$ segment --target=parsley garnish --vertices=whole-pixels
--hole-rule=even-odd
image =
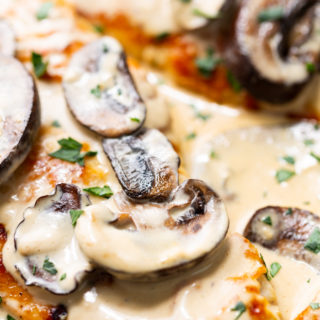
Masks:
[[[266,273],[264,274],[267,280],[270,281],[271,279],[271,275],[270,277],[269,273],[266,263],[262,254],[260,252],[260,257],[262,261],[264,266],[265,266],[266,270]]]
[[[196,133],[194,132],[192,132],[186,136],[187,141],[188,140],[191,140],[195,138],[196,138]]]
[[[293,212],[292,208],[288,208],[285,213],[285,215],[292,215]]]
[[[66,279],[67,275],[66,273],[65,273],[61,275],[60,280],[61,281],[62,281]]]
[[[204,121],[207,121],[211,116],[210,114],[206,114],[199,112],[197,114],[196,112],[196,117]]]
[[[11,315],[7,315],[6,319],[9,320],[14,320],[16,319],[11,316]]]
[[[32,272],[33,275],[37,274],[36,273],[36,269],[37,269],[35,265],[33,265]]]
[[[272,226],[272,221],[270,216],[267,216],[263,218],[262,219],[261,221],[266,224]]]
[[[103,34],[104,32],[104,27],[100,25],[93,25],[94,32],[95,31],[98,33]]]
[[[285,156],[281,159],[285,160],[288,164],[290,164],[294,165],[295,164],[295,160],[294,157],[290,156]]]
[[[233,320],[236,320],[240,318],[242,314],[246,311],[246,307],[244,303],[240,301],[235,305],[236,306],[232,308],[231,311],[237,311],[239,312],[235,319]]]
[[[83,145],[70,137],[67,139],[62,139],[57,142],[61,145],[60,149],[54,152],[49,154],[52,157],[56,158],[73,163],[77,163],[82,166],[84,166],[84,159],[86,156],[90,157],[94,156],[98,153],[94,151],[89,151],[81,154],[80,152]]]
[[[83,190],[92,194],[96,196],[102,197],[105,198],[109,198],[114,194],[109,186],[105,186],[103,187],[91,187],[83,189]]]
[[[277,179],[278,183],[281,183],[288,180],[294,176],[296,172],[285,169],[279,169],[276,173],[276,181]]]
[[[90,92],[92,94],[98,98],[101,98],[101,86],[98,84],[96,87],[91,89]]]
[[[270,269],[270,274],[273,279],[280,270],[281,268],[281,265],[277,262],[275,262],[271,264]]]
[[[242,90],[242,86],[241,85],[235,77],[232,72],[228,70],[227,73],[227,78],[228,82],[233,90],[236,92],[240,92]]]
[[[317,227],[316,227],[311,234],[308,239],[304,246],[304,248],[316,254],[320,252],[320,229]]]
[[[264,10],[263,10],[259,13],[258,18],[257,17],[259,23],[271,21],[275,21],[279,20],[283,18],[285,14],[284,9],[282,6],[272,6],[268,8]]]
[[[0,304],[2,304],[2,297],[0,295]]]
[[[210,158],[213,159],[217,157],[217,156],[216,152],[212,150],[210,153]]]
[[[311,302],[313,303],[310,303],[310,307],[314,310],[315,310],[320,308],[320,303],[315,302]]]
[[[215,19],[216,19],[220,16],[218,15],[210,15],[197,8],[194,8],[193,11],[193,15],[201,17],[212,20]]]
[[[197,58],[195,62],[196,65],[200,74],[205,77],[208,78],[212,75],[212,73],[215,69],[217,65],[221,62],[221,59],[218,57],[214,55],[214,52],[212,48],[208,48],[206,52],[206,56],[202,58]]]
[[[61,127],[61,125],[58,120],[54,120],[51,124],[52,126],[57,128]]]
[[[306,64],[306,68],[307,72],[312,73],[314,73],[316,71],[316,67],[315,67],[314,63],[309,62],[307,63]]]
[[[43,62],[43,59],[41,55],[37,53],[33,52],[32,51],[32,55],[31,59],[33,67],[34,72],[37,78],[39,78],[43,76],[46,73],[48,65],[48,62]]]
[[[50,9],[53,7],[53,3],[51,2],[44,2],[39,9],[36,14],[36,18],[39,20],[42,20],[47,18],[49,14]]]
[[[310,152],[310,155],[314,158],[319,162],[320,162],[320,156],[316,155],[314,152]]]
[[[193,0],[180,0],[181,2],[185,3],[189,3]]]
[[[168,32],[162,32],[156,36],[155,39],[156,41],[160,42],[166,40],[169,36],[170,38],[170,33]]]
[[[46,257],[43,263],[43,269],[52,275],[56,275],[57,273],[57,269],[55,267],[54,263],[50,261],[48,257]]]
[[[140,119],[134,117],[129,119],[132,121],[135,122],[140,123]]]
[[[305,145],[308,146],[313,145],[314,144],[314,140],[312,139],[305,139],[304,142]]]
[[[77,223],[77,221],[81,215],[82,215],[84,211],[82,210],[70,210],[70,214],[71,218],[72,226],[75,227]]]

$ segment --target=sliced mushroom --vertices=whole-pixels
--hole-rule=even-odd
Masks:
[[[0,183],[4,182],[23,161],[31,149],[36,137],[40,124],[40,107],[37,89],[32,77],[25,69],[19,61],[9,56],[0,55],[0,98],[1,96],[0,109]]]
[[[12,29],[8,24],[8,23],[2,20],[0,20],[0,53],[5,55],[12,56],[14,55],[16,47],[15,38],[15,37],[14,33]]]
[[[76,227],[76,234],[81,248],[88,258],[106,269],[117,277],[121,278],[139,280],[150,280],[170,275],[176,272],[192,266],[206,257],[212,254],[225,237],[228,227],[228,218],[223,203],[216,193],[200,180],[191,180],[186,181],[173,192],[169,202],[158,204],[147,203],[143,204],[132,203],[122,192],[102,203],[88,207],[80,218]]]
[[[37,200],[34,207],[27,209],[24,214],[24,218],[18,226],[15,232],[14,238],[16,251],[19,256],[18,261],[15,266],[25,281],[27,286],[38,286],[46,289],[55,294],[68,294],[75,290],[86,273],[92,269],[91,265],[80,249],[74,234],[74,227],[72,221],[72,214],[81,213],[80,209],[84,206],[89,204],[88,199],[82,195],[80,189],[72,184],[57,184],[54,194],[42,197]]]
[[[284,103],[294,99],[309,81],[319,68],[320,58],[320,39],[318,32],[320,25],[320,2],[315,0],[301,1],[297,0],[281,1],[260,0],[254,1],[246,0],[234,1],[234,8],[229,12],[235,12],[229,24],[229,32],[221,32],[219,43],[220,49],[228,67],[245,88],[257,98],[272,103]]]
[[[89,44],[75,53],[72,57],[63,82],[64,90],[68,105],[75,118],[82,124],[92,130],[106,137],[116,137],[134,132],[143,125],[146,115],[146,108],[137,90],[127,65],[126,56],[121,46],[118,41],[110,37],[104,37]]]
[[[178,184],[178,168],[180,163],[180,159],[170,143],[164,135],[159,131],[155,129],[145,129],[135,136],[127,136],[117,139],[103,139],[103,148],[110,160],[113,168],[122,187],[126,194],[131,198],[137,200],[145,200],[164,201]]]
[[[279,254],[307,262],[314,267],[320,270],[320,255],[316,253],[320,252],[320,218],[314,214],[308,211],[296,208],[281,207],[273,206],[269,206],[258,210],[253,216],[246,227],[244,234],[246,238],[265,247],[278,252]]]

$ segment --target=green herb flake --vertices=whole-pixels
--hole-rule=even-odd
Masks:
[[[278,183],[281,183],[286,181],[293,177],[295,174],[295,172],[290,170],[284,169],[280,169],[276,171],[276,176],[275,176]]]
[[[82,210],[71,210],[69,211],[70,213],[72,225],[74,227],[76,226],[77,222],[77,221],[81,215],[82,215],[84,211]]]
[[[183,3],[191,3],[192,0],[179,0]]]
[[[270,216],[267,216],[263,218],[262,219],[261,221],[265,224],[272,226],[272,221]]]
[[[285,213],[285,215],[292,215],[293,212],[292,208],[288,208]]]
[[[270,7],[261,11],[258,16],[257,19],[259,23],[267,22],[272,21],[276,21],[281,19],[284,18],[285,14],[284,8],[281,6],[272,6]]]
[[[102,89],[100,85],[98,84],[96,87],[91,89],[90,92],[91,94],[98,98],[101,98],[101,93],[102,93],[101,89]]]
[[[60,280],[61,281],[65,280],[67,278],[67,274],[65,273],[61,275]]]
[[[32,53],[31,60],[33,67],[34,72],[37,78],[41,78],[46,73],[48,65],[48,62],[44,62],[42,57],[40,54],[33,52]]]
[[[7,315],[6,320],[15,320],[15,318],[10,315]]]
[[[36,273],[37,268],[36,267],[34,264],[32,270],[32,275],[35,275]]]
[[[134,117],[129,119],[133,122],[135,122],[140,123],[140,119],[138,118],[137,118]]]
[[[314,152],[310,152],[310,156],[311,156],[317,160],[319,163],[320,161],[320,156],[315,154]]]
[[[270,274],[273,279],[280,270],[281,268],[281,265],[277,262],[273,262],[270,267]]]
[[[283,156],[285,157],[281,158],[289,164],[294,165],[295,163],[295,158],[291,156]]]
[[[53,3],[51,2],[46,2],[41,5],[36,14],[36,18],[39,20],[42,20],[47,18],[52,7],[53,7]]]
[[[232,72],[228,71],[227,72],[227,78],[228,82],[232,89],[236,92],[240,92],[242,90],[242,86],[241,85],[235,77]]]
[[[187,141],[188,140],[191,140],[196,138],[196,133],[194,132],[192,132],[186,136]]]
[[[206,114],[199,112],[197,112],[196,115],[196,117],[204,121],[206,121],[211,118],[211,115],[210,114]]]
[[[0,304],[2,304],[2,297],[0,295]]]
[[[103,34],[104,32],[104,27],[101,25],[93,25],[93,27],[94,31],[100,34]]]
[[[113,193],[110,187],[106,185],[107,186],[101,187],[91,187],[83,189],[85,191],[93,195],[105,198],[110,198],[113,194]]]
[[[214,52],[212,48],[208,48],[206,52],[206,56],[201,58],[196,58],[195,63],[199,72],[203,77],[208,78],[210,77],[217,66],[221,61],[220,57],[215,56]]]
[[[271,276],[270,276],[268,268],[264,259],[263,255],[260,253],[260,257],[262,261],[262,262],[266,269],[266,273],[264,274],[267,280],[269,281],[271,280]]]
[[[207,14],[207,13],[203,11],[198,8],[194,8],[193,11],[193,15],[207,19],[211,20],[219,18],[219,15],[213,15]]]
[[[217,156],[216,152],[212,150],[210,153],[210,157],[211,159],[215,159]]]
[[[314,73],[316,71],[316,67],[315,67],[314,63],[309,62],[307,63],[306,64],[306,69],[308,73]]]
[[[308,239],[304,246],[305,249],[310,251],[316,254],[320,252],[320,229],[317,227],[316,227],[311,234]]]
[[[314,123],[314,128],[315,130],[319,130],[320,126],[317,122],[315,125]]]
[[[306,139],[305,138],[304,143],[306,146],[310,146],[314,144],[314,140],[312,139]]]
[[[238,315],[233,319],[235,320],[239,319],[244,312],[246,311],[246,307],[244,303],[240,301],[232,308],[231,307],[231,311],[237,311],[238,313]]]
[[[307,283],[310,283],[311,279],[309,278],[307,281]]]
[[[75,140],[70,137],[67,139],[62,139],[58,141],[59,145],[60,145],[60,149],[54,152],[49,154],[49,156],[73,163],[77,163],[82,166],[84,166],[84,161],[85,157],[92,157],[96,155],[98,153],[95,151],[89,151],[81,154],[80,152],[82,147],[82,144]]]
[[[61,125],[58,120],[54,120],[51,124],[51,126],[58,128],[62,127],[61,126]]]
[[[169,38],[170,37],[170,33],[165,31],[163,32],[162,32],[157,35],[156,35],[155,39],[157,42],[161,42]]]
[[[310,303],[310,306],[312,310],[316,310],[320,308],[320,303],[315,302],[311,302],[313,303]]]
[[[52,275],[56,275],[57,273],[57,269],[55,267],[54,263],[50,261],[48,257],[46,257],[43,263],[43,269],[48,272],[48,273]]]

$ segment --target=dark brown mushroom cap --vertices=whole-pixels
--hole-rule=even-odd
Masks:
[[[40,126],[40,104],[37,89],[34,81],[32,77],[18,60],[10,56],[0,55],[0,95],[1,99],[0,116],[0,183],[3,183],[24,160],[31,149],[34,142]]]
[[[121,185],[127,196],[135,200],[145,200],[164,201],[178,184],[178,169],[180,160],[167,138],[159,131],[155,129],[144,129],[138,135],[126,136],[116,139],[103,139],[103,146],[104,150],[111,162],[113,168]]]
[[[79,122],[93,131],[105,137],[117,137],[137,131],[144,123],[146,115],[146,108],[137,90],[133,79],[128,68],[126,56],[119,42],[111,37],[104,37],[85,46],[73,55],[65,75],[63,83],[64,91],[67,103],[72,113]]]
[[[41,287],[55,294],[69,294],[75,290],[87,272],[91,270],[91,266],[80,250],[74,236],[74,228],[72,224],[71,210],[77,210],[81,209],[83,205],[89,205],[88,198],[81,194],[81,190],[74,185],[62,183],[57,185],[54,194],[42,197],[37,200],[34,207],[26,209],[23,220],[19,223],[14,235],[15,250],[19,257],[15,266],[21,276],[24,280],[27,286],[36,286]]]
[[[243,0],[235,1],[232,9],[233,15],[228,17],[230,26],[224,28],[218,40],[220,49],[227,66],[246,89],[257,98],[272,103],[284,103],[294,99],[309,81],[319,67],[320,60],[320,40],[316,34],[320,21],[320,4],[318,0],[299,1],[295,0],[283,1],[260,0],[254,1]],[[274,10],[274,14],[269,14],[267,18],[262,17],[269,10]]]
[[[88,207],[76,226],[76,233],[81,249],[92,261],[104,268],[110,273],[121,279],[129,279],[139,281],[146,281],[159,279],[193,266],[200,261],[214,253],[225,237],[228,229],[228,218],[222,200],[202,181],[191,179],[186,181],[175,189],[167,202],[160,203],[145,203],[141,204],[130,201],[123,192],[116,194],[110,199],[102,203]]]
[[[259,244],[269,249],[277,251],[279,254],[307,262],[314,267],[320,270],[320,257],[317,252],[320,252],[320,218],[316,215],[309,211],[296,208],[281,207],[273,206],[269,206],[257,210],[247,225],[244,232],[244,236],[251,241]],[[318,229],[319,231],[319,237],[317,242]]]
[[[13,31],[12,29],[6,21],[2,20],[0,20],[0,53],[4,55],[13,56],[15,52],[16,48],[15,36]]]

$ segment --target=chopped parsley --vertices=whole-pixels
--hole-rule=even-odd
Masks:
[[[73,163],[77,163],[82,166],[84,166],[84,161],[85,157],[92,157],[94,156],[98,153],[94,151],[89,151],[84,153],[80,153],[82,146],[83,145],[70,137],[67,139],[62,139],[58,141],[59,145],[60,145],[60,149],[54,152],[49,154],[52,157],[56,158]]]
[[[65,273],[61,275],[60,280],[61,281],[65,280],[67,278],[67,274]]]
[[[194,132],[192,132],[186,136],[187,141],[188,140],[191,140],[195,138],[196,138],[196,133]]]
[[[90,93],[98,98],[101,98],[101,92],[102,94],[101,88],[102,90],[101,85],[98,84],[96,87],[91,89],[90,92]]]
[[[0,304],[2,304],[2,297],[0,295]]]
[[[210,158],[213,159],[217,157],[217,156],[216,152],[212,150],[210,153]]]
[[[273,279],[280,270],[281,268],[281,265],[277,262],[273,262],[270,267],[270,274]]]
[[[48,272],[48,273],[52,275],[56,275],[57,273],[57,269],[55,267],[54,263],[50,261],[48,257],[46,257],[43,263],[43,269]]]
[[[82,215],[84,211],[82,210],[71,210],[69,211],[70,213],[72,225],[74,227],[76,226],[77,222],[77,221],[81,215]]]
[[[207,14],[207,13],[203,11],[198,8],[194,8],[193,11],[193,15],[201,17],[207,19],[214,20],[212,19],[216,19],[220,16],[218,15],[213,15]]]
[[[310,303],[310,308],[311,306],[312,310],[316,310],[320,308],[320,303],[315,302],[311,302],[313,303]]]
[[[185,3],[189,3],[193,0],[180,0],[181,2]]]
[[[242,86],[241,85],[235,77],[232,72],[228,70],[227,73],[227,78],[228,82],[233,90],[236,92],[240,92],[242,90]]]
[[[295,163],[295,158],[291,156],[284,156],[282,159],[286,161],[289,165],[290,164],[294,165]]]
[[[140,123],[141,120],[138,118],[132,117],[134,118],[130,118],[131,121],[134,122]]]
[[[276,21],[281,19],[285,16],[285,12],[283,7],[281,6],[273,6],[261,11],[258,16],[257,19],[259,23],[272,21]]]
[[[33,52],[32,53],[31,61],[32,63],[34,72],[37,78],[40,78],[46,73],[48,65],[48,62],[44,62],[42,57],[40,54]]]
[[[316,227],[311,234],[308,239],[304,246],[305,249],[310,251],[316,254],[320,252],[320,229],[317,227]]]
[[[157,35],[156,35],[155,39],[158,43],[159,42],[163,41],[170,37],[170,33],[165,31],[166,32],[162,32]]]
[[[308,146],[313,145],[314,144],[314,140],[312,139],[305,139],[304,142],[305,145]]]
[[[310,156],[311,156],[317,160],[319,163],[320,161],[320,156],[315,154],[314,152],[310,152]]]
[[[109,48],[105,43],[103,46],[103,53],[108,53],[109,52]]]
[[[36,273],[36,269],[37,271],[36,265],[33,265],[32,271],[32,275],[35,275]]]
[[[36,14],[36,18],[39,20],[42,20],[47,18],[49,14],[50,9],[53,7],[53,3],[51,2],[46,2],[41,5],[41,6],[38,10]]]
[[[237,311],[238,313],[238,315],[233,319],[235,320],[239,319],[244,312],[246,311],[246,307],[244,303],[240,301],[230,310],[233,311]]]
[[[196,115],[196,117],[204,121],[207,121],[211,116],[210,114],[206,114],[199,112],[197,112]]]
[[[285,215],[292,215],[293,212],[292,208],[288,208],[285,213]]]
[[[307,281],[307,283],[310,283],[311,279],[309,278]]]
[[[61,127],[61,125],[58,120],[54,120],[51,124],[52,126],[57,128]]]
[[[6,319],[9,320],[14,320],[16,319],[11,316],[11,315],[7,315]]]
[[[113,194],[113,193],[110,187],[106,185],[107,186],[101,187],[91,187],[83,189],[85,191],[93,195],[105,198],[110,198]]]
[[[264,274],[267,280],[270,281],[271,279],[271,274],[270,276],[269,271],[267,267],[266,263],[262,254],[260,252],[260,257],[262,261],[262,262],[266,269],[266,273]]]
[[[103,34],[104,32],[104,27],[100,25],[93,25],[94,32],[95,31],[98,33]]]
[[[278,169],[275,176],[278,183],[281,183],[286,181],[293,177],[295,174],[295,172],[290,170],[284,169]]]
[[[263,218],[262,219],[261,221],[265,224],[272,226],[272,221],[270,216],[267,216]]]
[[[307,72],[312,73],[314,73],[316,71],[316,67],[315,67],[314,63],[309,62],[307,63],[306,64],[306,68]]]
[[[214,51],[212,48],[210,48],[206,50],[206,56],[201,58],[196,58],[195,63],[200,74],[205,77],[208,78],[212,75],[212,72],[216,69],[217,65],[222,61],[219,57],[215,56]]]

